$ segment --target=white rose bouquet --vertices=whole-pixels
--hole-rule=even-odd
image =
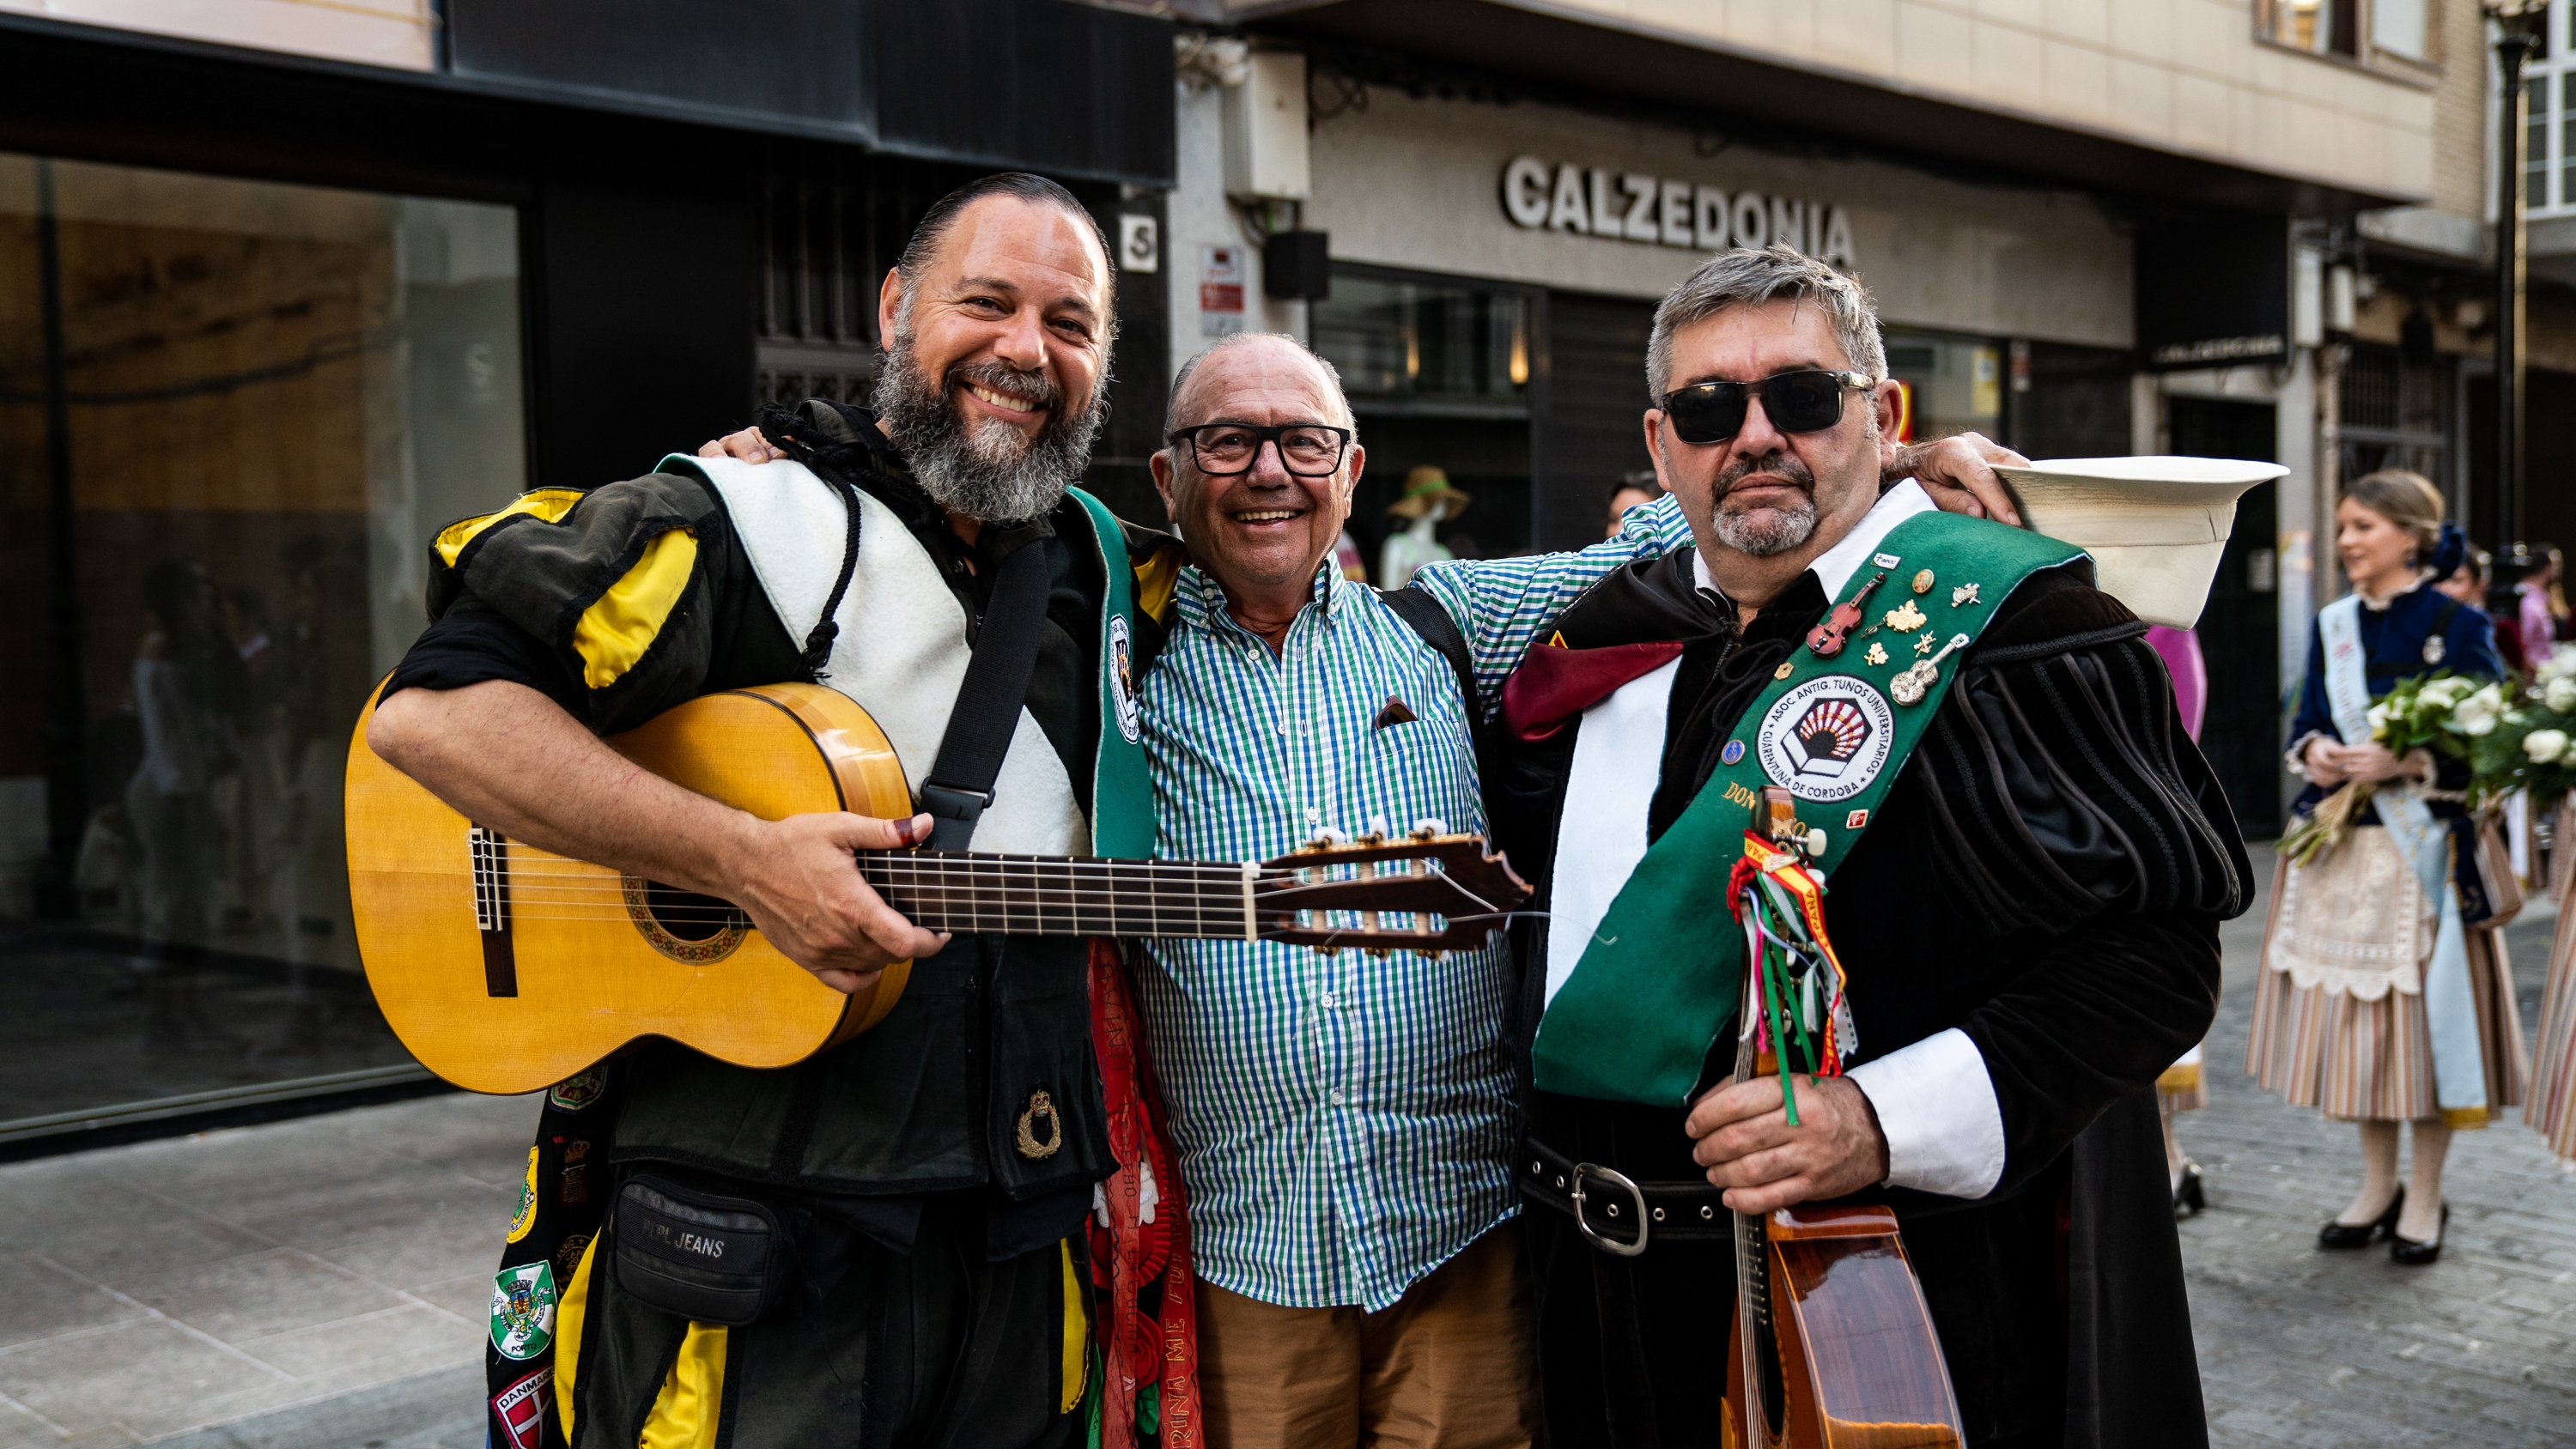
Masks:
[[[2507,721],[2517,713],[2509,685],[2456,676],[2446,670],[2400,682],[2368,710],[2372,739],[2402,758],[2420,751],[2474,762],[2482,756],[2502,759],[2501,747],[2493,745],[2509,728]],[[2371,781],[2351,781],[2329,795],[2309,818],[2285,832],[2279,848],[2303,866],[2338,842],[2375,791]],[[2524,737],[2513,734],[2515,749]],[[2567,740],[2562,734],[2559,747],[2564,752]]]
[[[2526,792],[2536,809],[2549,810],[2576,785],[2576,673],[2576,645],[2559,645],[2537,670],[2532,683],[2471,746],[2472,800],[2490,799],[2519,789]]]

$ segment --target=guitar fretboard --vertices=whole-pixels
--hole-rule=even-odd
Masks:
[[[1260,897],[1291,883],[1286,873],[1220,863],[998,855],[912,851],[859,851],[860,872],[888,903],[917,925],[931,930],[1020,934],[1224,938],[1252,939],[1263,922]]]

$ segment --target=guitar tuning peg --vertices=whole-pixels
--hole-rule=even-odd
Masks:
[[[1382,960],[1390,958],[1393,953],[1392,948],[1368,948],[1366,954],[1372,958]]]
[[[1329,850],[1346,842],[1350,838],[1342,831],[1333,827],[1321,827],[1297,848],[1302,852],[1320,852]]]
[[[1438,818],[1426,817],[1415,821],[1409,836],[1416,841],[1427,841],[1441,835],[1448,833],[1446,823]]]

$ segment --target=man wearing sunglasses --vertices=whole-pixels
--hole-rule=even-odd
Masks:
[[[1137,989],[1189,1194],[1206,1442],[1245,1448],[1416,1442],[1466,1449],[1531,1443],[1538,1404],[1511,1172],[1517,1074],[1509,1043],[1511,960],[1500,942],[1454,955],[1329,953],[1267,943],[1168,940],[1144,943]],[[1326,830],[1407,829],[1423,819],[1483,831],[1475,738],[1514,662],[1551,619],[1616,568],[1688,547],[1689,528],[1671,500],[1634,510],[1615,537],[1580,553],[1431,565],[1390,595],[1344,579],[1330,560],[1368,456],[1332,367],[1289,338],[1245,333],[1196,358],[1176,379],[1155,479],[1192,559],[1169,599],[1169,637],[1139,690],[1162,856],[1215,860],[1268,859]],[[1998,508],[2005,501],[1974,440],[1955,440],[1890,462],[1976,484]],[[1982,506],[1957,487],[1942,490],[1957,510]]]
[[[1487,793],[1498,837],[1541,894],[1516,930],[1533,1082],[1517,1170],[1528,1218],[1550,1443],[1717,1445],[1737,1280],[1732,1215],[1845,1197],[1894,1207],[1973,1445],[2198,1444],[2206,1441],[2152,1084],[2213,1016],[2219,921],[2244,909],[2249,873],[2229,809],[2183,729],[2142,623],[2092,583],[2080,553],[1995,525],[1916,518],[1933,507],[1912,484],[1880,492],[1898,403],[1873,310],[1857,282],[1787,247],[1714,256],[1663,301],[1650,340],[1645,439],[1697,547],[1616,572],[1563,614],[1510,683]],[[1820,1074],[1734,1083],[1745,951],[1701,943],[1752,939],[1735,914],[1738,859],[1813,862],[1830,877],[1815,939],[1802,945],[1806,986],[1765,1029],[1829,1034],[1841,1056]],[[1809,927],[1765,924],[1764,951]]]

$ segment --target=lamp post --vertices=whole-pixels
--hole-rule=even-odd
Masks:
[[[2539,44],[2550,0],[2484,0],[2484,13],[2497,24],[2496,48],[2501,81],[2497,118],[2498,196],[2496,235],[2497,310],[2495,340],[2496,404],[2493,547],[2499,560],[2509,554],[2516,538],[2523,406],[2522,330],[2525,283],[2523,177],[2524,104],[2523,65]]]

